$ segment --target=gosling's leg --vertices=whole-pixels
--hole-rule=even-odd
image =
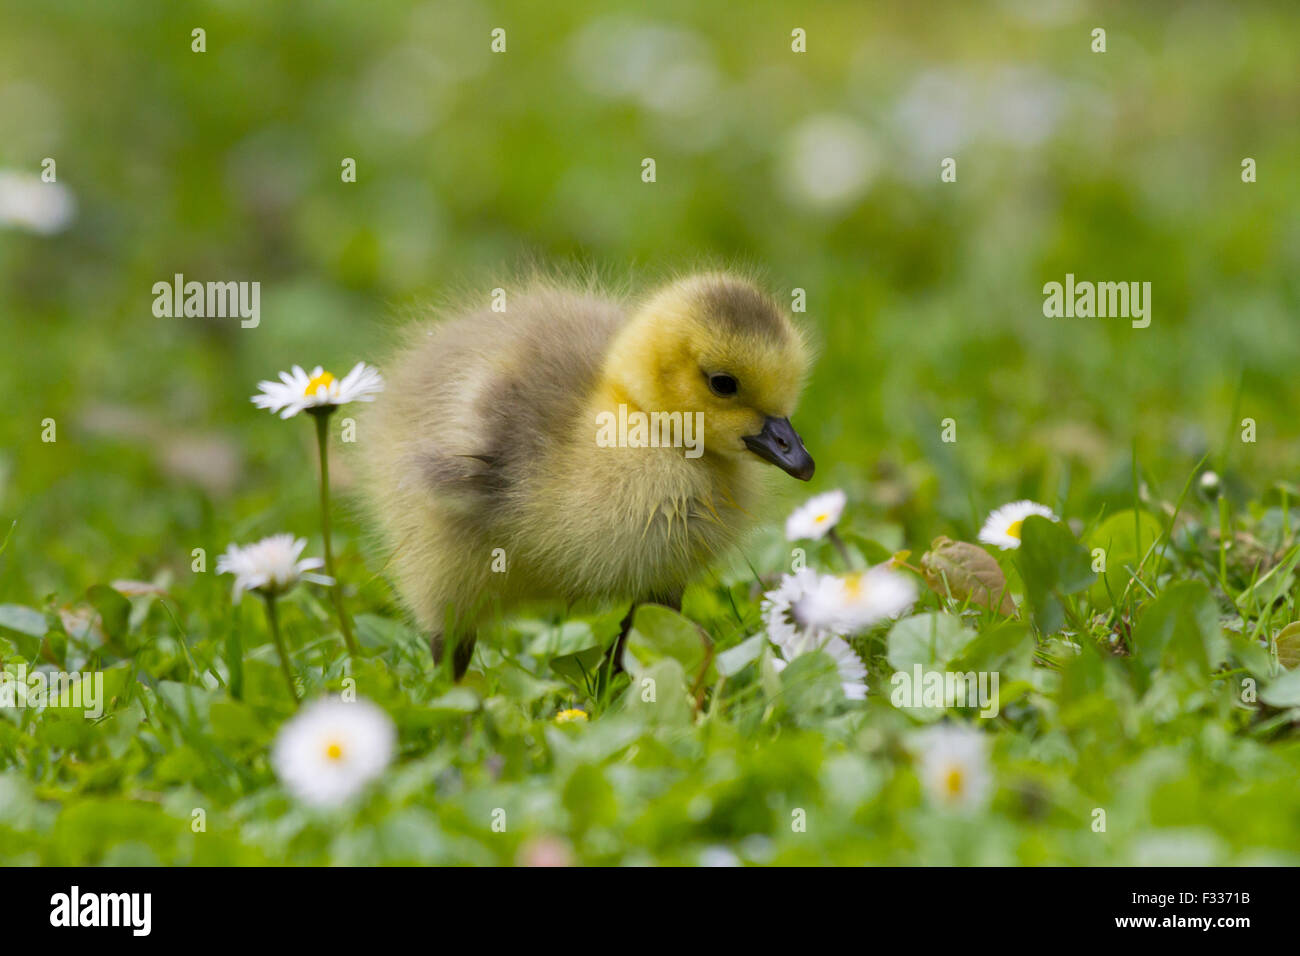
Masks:
[[[602,661],[601,668],[602,672],[609,669],[612,675],[623,672],[622,658],[626,643],[632,624],[638,604],[633,602],[620,624],[620,630],[618,638],[607,652],[605,661]]]
[[[471,662],[476,643],[476,634],[466,634],[461,636],[454,642],[452,663],[454,681],[459,682],[467,671]],[[432,634],[430,643],[433,657],[435,664],[441,665],[445,652],[447,643],[442,632],[438,631]]]
[[[611,676],[623,672],[622,660],[627,639],[631,629],[637,608],[643,603],[658,603],[680,613],[683,593],[679,591],[669,595],[653,598],[643,602],[633,602],[621,623],[619,636],[608,652],[601,666],[602,673],[606,671],[612,657]]]

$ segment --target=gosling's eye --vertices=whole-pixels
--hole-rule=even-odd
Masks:
[[[720,396],[727,397],[735,395],[738,389],[738,384],[736,379],[729,375],[721,373],[717,373],[709,376],[708,381],[710,389],[716,394]]]

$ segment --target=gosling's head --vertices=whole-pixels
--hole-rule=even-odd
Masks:
[[[723,273],[709,273],[679,280],[657,291],[632,315],[612,346],[605,370],[606,380],[640,412],[703,412],[705,453],[736,459],[757,457],[804,481],[813,477],[814,463],[790,421],[807,372],[808,350],[797,328],[771,298],[747,280]]]

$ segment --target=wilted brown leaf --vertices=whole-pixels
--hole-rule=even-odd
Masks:
[[[968,599],[973,603],[996,610],[1005,615],[1012,616],[1016,614],[1016,607],[1007,590],[1005,577],[995,558],[978,545],[941,536],[932,542],[931,549],[921,557],[921,567],[927,583],[935,593],[961,601]]]

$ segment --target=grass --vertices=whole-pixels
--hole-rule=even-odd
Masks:
[[[14,8],[0,48],[1,137],[0,167],[32,172],[50,155],[79,207],[70,229],[49,237],[0,228],[0,328],[6,348],[0,444],[0,654],[5,669],[103,670],[108,701],[104,714],[0,707],[0,863],[511,863],[551,855],[588,863],[1298,863],[1296,590],[1294,317],[1300,305],[1296,155],[1295,9],[1107,11],[1108,53],[1089,52],[1090,20],[1026,20],[1007,5],[952,4],[941,17],[829,4],[799,11],[810,52],[789,54],[790,12],[770,3],[738,21],[725,5],[680,2],[646,20],[514,5],[423,8],[232,4],[192,13],[133,3]],[[395,319],[460,290],[470,299],[509,284],[522,262],[591,265],[638,285],[705,260],[757,264],[782,302],[803,288],[820,357],[795,421],[819,465],[814,491],[843,487],[851,504],[839,528],[850,561],[940,569],[908,619],[854,637],[869,674],[867,700],[848,702],[819,657],[776,671],[759,635],[761,597],[792,565],[779,523],[800,490],[784,486],[750,541],[690,587],[681,614],[643,610],[634,649],[659,690],[651,706],[625,676],[603,685],[592,674],[626,607],[523,613],[485,633],[471,677],[454,686],[400,609],[352,499],[340,415],[331,419],[334,563],[361,653],[348,656],[332,593],[305,585],[278,601],[280,627],[303,699],[354,689],[383,708],[398,726],[398,757],[357,806],[330,814],[296,805],[274,777],[268,750],[294,709],[260,601],[234,603],[214,564],[226,545],[291,530],[322,556],[315,436],[250,406],[256,382],[293,363],[383,362]],[[971,816],[944,812],[928,800],[914,741],[940,714],[893,707],[890,677],[923,650],[930,666],[1000,674],[999,715],[955,707],[942,718],[985,734],[993,798]],[[972,542],[990,509],[1019,497],[1042,501],[1064,519],[993,557],[1020,610],[1009,616],[981,607],[936,538]],[[148,290],[174,275],[262,281],[262,323],[153,317]],[[1152,324],[1044,317],[1042,285],[1066,275],[1153,283]],[[803,174],[827,114],[857,129],[864,180],[821,202]],[[689,58],[706,88],[681,101],[616,69],[633,41]],[[828,540],[805,546],[810,567],[843,571],[846,557]],[[509,53],[491,55],[486,38],[498,19],[509,31]],[[208,53],[189,52],[195,17],[209,29]],[[958,182],[940,183],[939,159],[957,157]],[[344,156],[358,159],[357,183],[339,181]],[[657,183],[640,181],[643,157],[657,158]],[[1240,180],[1244,156],[1258,161],[1258,182]],[[576,706],[591,719],[557,724],[557,713]]]
[[[1030,518],[1022,550],[998,554],[1013,588],[1039,594],[1010,617],[980,606],[952,573],[899,624],[884,624],[854,639],[871,675],[867,701],[846,701],[830,666],[771,668],[757,598],[787,545],[771,532],[749,552],[763,576],[740,564],[690,588],[681,617],[661,607],[640,610],[631,644],[635,680],[620,675],[600,693],[593,673],[624,612],[508,621],[484,639],[481,664],[460,686],[433,665],[423,640],[394,613],[375,578],[347,590],[363,652],[350,660],[324,593],[303,587],[281,601],[295,679],[306,699],[353,688],[391,713],[400,731],[399,760],[357,807],[326,812],[296,806],[278,785],[266,759],[273,735],[294,710],[264,621],[252,598],[232,608],[226,586],[205,573],[158,589],[96,586],[86,598],[98,612],[73,618],[55,601],[42,613],[3,608],[7,667],[19,660],[70,670],[103,669],[110,699],[106,714],[90,722],[74,709],[7,710],[2,732],[7,863],[308,863],[515,862],[558,840],[572,858],[588,862],[989,863],[1286,862],[1297,837],[1292,786],[1300,756],[1292,731],[1300,695],[1268,638],[1294,617],[1294,568],[1300,553],[1276,506],[1238,515],[1235,540],[1217,542],[1217,502],[1196,497],[1181,508],[1149,491],[1141,516],[1164,514],[1157,535],[1110,543],[1106,578],[1072,572],[1091,557],[1067,526]],[[889,676],[916,661],[935,670],[998,672],[1001,712],[987,720],[972,708],[950,708],[948,719],[983,726],[991,741],[995,799],[974,817],[947,812],[924,799],[912,754],[917,729],[945,712],[895,708]],[[851,561],[859,565],[885,552],[883,545],[853,532],[864,509],[855,506],[843,528]],[[809,551],[810,564],[833,569],[843,560],[826,540]],[[1132,526],[1133,514],[1118,514],[1083,535]],[[356,554],[343,552],[343,579],[362,580]],[[591,720],[557,724],[557,712],[577,707]],[[1061,623],[1049,631],[1033,625],[1056,605]],[[659,686],[654,704],[640,699],[647,675]],[[693,623],[703,627],[715,646],[707,654]],[[1105,832],[1093,831],[1096,810],[1105,811]],[[1050,582],[1036,591],[1015,581]]]

